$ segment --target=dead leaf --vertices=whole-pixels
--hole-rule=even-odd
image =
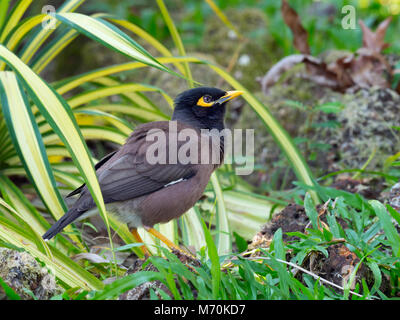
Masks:
[[[295,48],[299,50],[303,54],[310,54],[310,48],[308,44],[308,34],[302,25],[299,17],[296,11],[290,6],[286,0],[282,0],[281,10],[284,21],[288,25],[292,32],[293,36],[293,44]]]
[[[361,20],[360,23],[363,33],[363,47],[359,48],[354,54],[343,56],[328,65],[320,59],[307,54],[293,55],[286,57],[273,66],[265,76],[260,80],[263,92],[267,93],[269,87],[275,84],[283,74],[297,64],[302,63],[306,64],[306,73],[299,76],[312,81],[322,86],[329,87],[335,90],[342,92],[349,88],[356,88],[376,86],[382,88],[389,88],[391,77],[395,74],[381,51],[389,46],[384,41],[385,34],[391,20],[391,17],[381,22],[375,32],[371,31]],[[307,33],[301,25],[300,20],[297,14],[288,4],[286,0],[282,0],[282,11],[286,24],[288,24],[294,35],[296,46],[300,51],[309,51],[307,40]],[[396,88],[399,90],[400,85]]]
[[[358,20],[360,25],[363,33],[363,47],[371,50],[377,52],[381,52],[390,45],[384,42],[384,38],[388,27],[392,19],[393,18],[389,17],[379,24],[379,25],[374,33],[370,28],[366,26],[362,20]]]
[[[292,68],[296,65],[301,63],[305,63],[307,67],[307,73],[299,76],[304,78],[315,82],[320,85],[334,88],[339,90],[336,74],[328,69],[326,64],[320,59],[314,57],[310,55],[300,54],[294,54],[296,55],[291,55],[284,58],[274,65],[260,81],[262,89],[262,91],[266,94],[269,88],[273,86],[280,78],[284,73]]]
[[[380,53],[375,51],[368,48],[361,48],[357,50],[357,57],[352,61],[350,70],[353,81],[360,87],[369,87],[376,86],[382,88],[390,88],[390,82],[388,81],[388,77],[390,74],[390,67],[387,61]]]

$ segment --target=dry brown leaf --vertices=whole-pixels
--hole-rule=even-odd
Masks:
[[[377,86],[383,88],[390,88],[390,83],[387,78],[390,72],[390,67],[386,59],[380,53],[375,51],[368,48],[361,48],[357,50],[357,57],[352,61],[350,70],[353,81],[360,87],[366,87]]]
[[[390,45],[384,42],[384,38],[388,27],[392,19],[393,18],[389,17],[379,24],[379,25],[374,33],[370,28],[366,26],[362,20],[358,20],[360,25],[363,33],[363,47],[371,50],[376,52],[380,52]]]
[[[340,58],[333,62],[328,65],[328,70],[335,74],[338,89],[341,91],[354,85],[354,82],[351,75],[350,75],[348,71],[354,58],[354,54],[350,56],[345,56]]]
[[[282,0],[281,10],[284,21],[288,25],[292,32],[293,36],[293,43],[295,48],[299,50],[303,54],[310,54],[310,48],[308,44],[308,34],[302,25],[299,17],[296,11],[290,6],[286,0]]]
[[[306,74],[299,75],[302,77],[323,86],[342,92],[351,87],[355,88],[376,86],[382,88],[390,88],[390,78],[393,72],[389,64],[381,52],[384,49],[389,46],[384,41],[385,34],[392,18],[388,18],[380,23],[375,32],[371,31],[361,20],[360,23],[363,33],[363,47],[358,49],[355,53],[347,56],[341,57],[328,65],[321,60],[308,54],[293,55],[286,57],[273,66],[265,76],[261,79],[262,91],[267,94],[267,89],[277,82],[284,72],[290,69],[296,64],[303,63],[306,65]],[[282,12],[285,22],[291,29],[294,35],[295,45],[300,51],[309,51],[307,40],[307,33],[301,25],[300,20],[297,14],[288,4],[286,0],[282,0]]]
[[[310,55],[300,54],[291,55],[284,58],[274,65],[260,81],[263,93],[267,93],[269,88],[275,84],[285,72],[289,70],[298,64],[303,63],[307,66],[307,73],[300,76],[317,83],[323,86],[330,87],[336,90],[341,90],[340,85],[337,80],[337,76],[336,72],[329,70],[327,65],[321,60]]]

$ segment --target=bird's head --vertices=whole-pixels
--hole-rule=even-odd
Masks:
[[[175,100],[175,107],[172,120],[177,120],[201,129],[215,129],[222,130],[224,127],[224,123],[225,107],[227,102],[237,97],[243,93],[242,91],[226,91],[210,87],[200,87],[198,88],[190,89],[179,94]]]

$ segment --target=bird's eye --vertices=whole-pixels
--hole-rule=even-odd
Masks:
[[[205,103],[209,103],[212,102],[212,97],[209,95],[205,95],[204,97],[203,95],[203,100]]]

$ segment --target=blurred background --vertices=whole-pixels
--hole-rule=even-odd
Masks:
[[[255,0],[193,1],[166,0],[166,5],[182,40],[187,55],[207,60],[222,67],[266,105],[302,151],[315,176],[320,176],[332,171],[362,168],[371,155],[370,140],[371,132],[350,134],[346,130],[353,123],[344,124],[340,116],[313,111],[316,106],[326,103],[337,103],[343,106],[352,101],[367,105],[367,100],[381,100],[378,93],[368,93],[368,98],[353,94],[345,95],[297,76],[303,72],[301,67],[288,68],[277,83],[265,95],[260,84],[261,80],[272,67],[283,58],[298,53],[293,43],[293,33],[283,19],[280,0],[259,1]],[[384,36],[390,46],[382,52],[393,68],[399,60],[400,44],[396,39],[400,25],[400,0],[376,0],[328,1],[293,0],[289,4],[297,13],[308,35],[307,41],[311,55],[327,63],[353,53],[363,45],[362,29],[357,21],[361,20],[373,31],[388,17],[393,18]],[[256,133],[256,170],[250,177],[243,177],[254,186],[261,187],[263,193],[271,194],[278,190],[290,189],[296,178],[287,161],[274,141],[267,133],[264,125],[250,108],[244,108],[244,100],[233,102],[227,120],[228,127],[254,128]],[[175,55],[180,56],[156,1],[105,1],[87,1],[79,8],[79,12],[89,14],[103,12],[134,23],[145,30],[169,49]],[[101,44],[78,36],[41,74],[49,82],[109,65],[130,61],[128,58],[109,50]],[[118,74],[118,80],[152,84],[164,90],[173,97],[187,88],[186,82],[176,77],[150,69]],[[385,160],[398,151],[398,143],[392,144],[393,136],[383,133],[373,159],[368,164],[370,170],[383,170]],[[194,79],[204,85],[228,88],[225,82],[206,66],[191,64]],[[342,13],[342,8],[347,5],[355,7],[355,28],[344,29],[341,22],[347,13]],[[167,115],[171,112],[158,94],[146,93]],[[48,1],[37,0],[30,8],[30,14],[37,14]],[[152,54],[157,56],[158,52],[139,38],[131,35]],[[342,113],[344,118],[356,119],[359,115],[350,114],[346,110],[354,110],[351,105]],[[223,13],[228,21],[221,19],[209,3],[214,3]],[[387,118],[395,125],[398,118],[388,110]],[[372,110],[362,111],[366,117],[377,110],[373,106]],[[62,0],[50,2],[57,8],[62,4]],[[368,124],[368,127],[383,126],[379,124]],[[100,150],[96,155],[100,157],[105,153]],[[332,139],[339,135],[341,139]],[[348,144],[353,144],[349,151]]]

